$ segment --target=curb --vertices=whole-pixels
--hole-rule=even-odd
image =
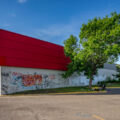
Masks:
[[[72,94],[86,94],[99,93],[107,93],[107,91],[91,91],[89,92],[72,92],[60,93],[48,93],[51,95],[57,95],[62,94],[60,95],[64,94],[66,95],[69,94],[67,95]]]
[[[86,94],[99,93],[107,93],[107,91],[90,91],[88,92],[72,92],[58,93],[50,93],[36,94],[26,94],[22,95],[24,94],[14,95],[0,95],[0,97],[9,97],[22,96],[20,97],[27,96],[34,96],[38,95],[36,96],[41,95],[68,95],[73,94],[71,95],[78,94]]]
[[[108,88],[120,88],[120,87],[105,87]],[[97,89],[101,87],[92,87],[93,89]]]

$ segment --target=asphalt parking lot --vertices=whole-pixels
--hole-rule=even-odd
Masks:
[[[0,120],[120,120],[120,95],[36,95],[32,96],[10,96],[0,97]]]

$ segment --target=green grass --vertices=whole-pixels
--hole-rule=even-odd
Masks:
[[[18,92],[11,95],[15,95],[22,94],[20,95],[24,94],[22,95],[27,94],[41,94],[54,93],[60,93],[73,92],[85,92],[92,91],[94,90],[87,88],[89,87],[67,87],[63,88],[59,88],[47,89],[46,89],[32,90],[20,92]]]
[[[14,93],[11,95],[19,95],[34,94],[41,94],[56,93],[60,93],[75,92],[84,92],[95,91],[91,89],[90,90],[88,86],[82,87],[84,86],[80,86],[78,87],[70,87],[58,88],[48,89],[44,89],[32,90],[20,92]],[[120,87],[120,83],[108,83],[107,82],[106,87]],[[93,87],[98,87],[98,85],[93,85]]]
[[[120,87],[120,82],[114,83],[115,82],[109,83],[111,82],[106,82],[102,81],[106,84],[106,87]],[[94,85],[91,87],[98,87],[98,85]]]
[[[120,87],[120,83],[107,83],[107,85],[105,86],[110,87]]]

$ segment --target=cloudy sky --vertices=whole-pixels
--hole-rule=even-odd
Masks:
[[[58,44],[63,45],[63,41],[68,38],[71,34],[78,36],[80,31],[80,28],[82,24],[87,22],[88,20],[98,16],[102,17],[112,12],[112,11],[116,11],[120,13],[120,0],[0,0],[0,28],[8,30],[22,34],[30,36]]]
[[[95,17],[102,17],[114,11],[120,13],[120,0],[0,0],[0,28],[18,33],[37,38],[54,43],[61,45],[63,45],[63,41],[65,40],[72,34],[76,35],[78,38],[79,34],[81,25],[91,19]]]

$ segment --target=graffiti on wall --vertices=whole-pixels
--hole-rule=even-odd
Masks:
[[[2,70],[1,76],[2,94],[7,94],[21,91],[28,90],[42,89],[51,88],[67,87],[70,86],[81,86],[88,85],[89,81],[84,75],[79,76],[75,74],[74,74],[70,77],[66,79],[63,79],[61,75],[61,72],[55,72],[57,71],[50,72],[46,70],[47,71],[37,70],[37,68],[34,72],[34,70],[24,69],[24,70],[20,68],[19,67],[19,71],[21,71],[22,72],[17,72],[18,70],[18,67],[17,69],[15,68],[3,67]],[[107,76],[103,75],[105,74],[104,70],[102,75],[100,71],[100,73],[97,77],[96,75],[94,82],[93,80],[93,84],[95,84],[99,81],[100,81],[104,80]],[[111,74],[108,70],[107,73],[110,73],[111,76]]]
[[[14,72],[13,71],[12,76],[13,78],[18,79],[22,79],[22,85],[25,86],[29,86],[36,85],[36,84],[40,85],[42,81],[42,75],[36,74],[37,73],[33,74],[25,74]]]
[[[5,77],[8,77],[9,75],[9,73],[3,72],[0,74]]]
[[[24,86],[31,86],[36,84],[40,85],[42,81],[42,75],[23,75],[22,77],[22,81]]]
[[[21,91],[26,90],[44,89],[47,88],[54,88],[66,86],[69,84],[69,80],[65,79],[64,79],[60,76],[62,75],[57,73],[55,74],[45,73],[31,72],[33,73],[25,72],[24,73],[13,71],[2,71],[2,92],[3,90],[5,94]]]
[[[3,90],[6,95],[9,88],[10,78],[10,76],[11,72],[2,72],[1,75],[3,81],[4,79],[4,82],[1,82],[2,87],[1,85],[2,88],[2,92]]]
[[[16,88],[19,89],[19,87],[24,86],[22,87],[26,87],[35,86],[37,88],[46,88],[50,86],[50,85],[53,86],[55,85],[54,81],[52,81],[56,79],[56,76],[53,74],[48,75],[46,74],[39,74],[35,72],[36,73],[31,74],[27,73],[14,72],[8,71],[10,72],[2,72],[2,79],[4,80],[3,85],[4,88],[7,89],[8,89],[10,83],[11,84],[18,87]]]

